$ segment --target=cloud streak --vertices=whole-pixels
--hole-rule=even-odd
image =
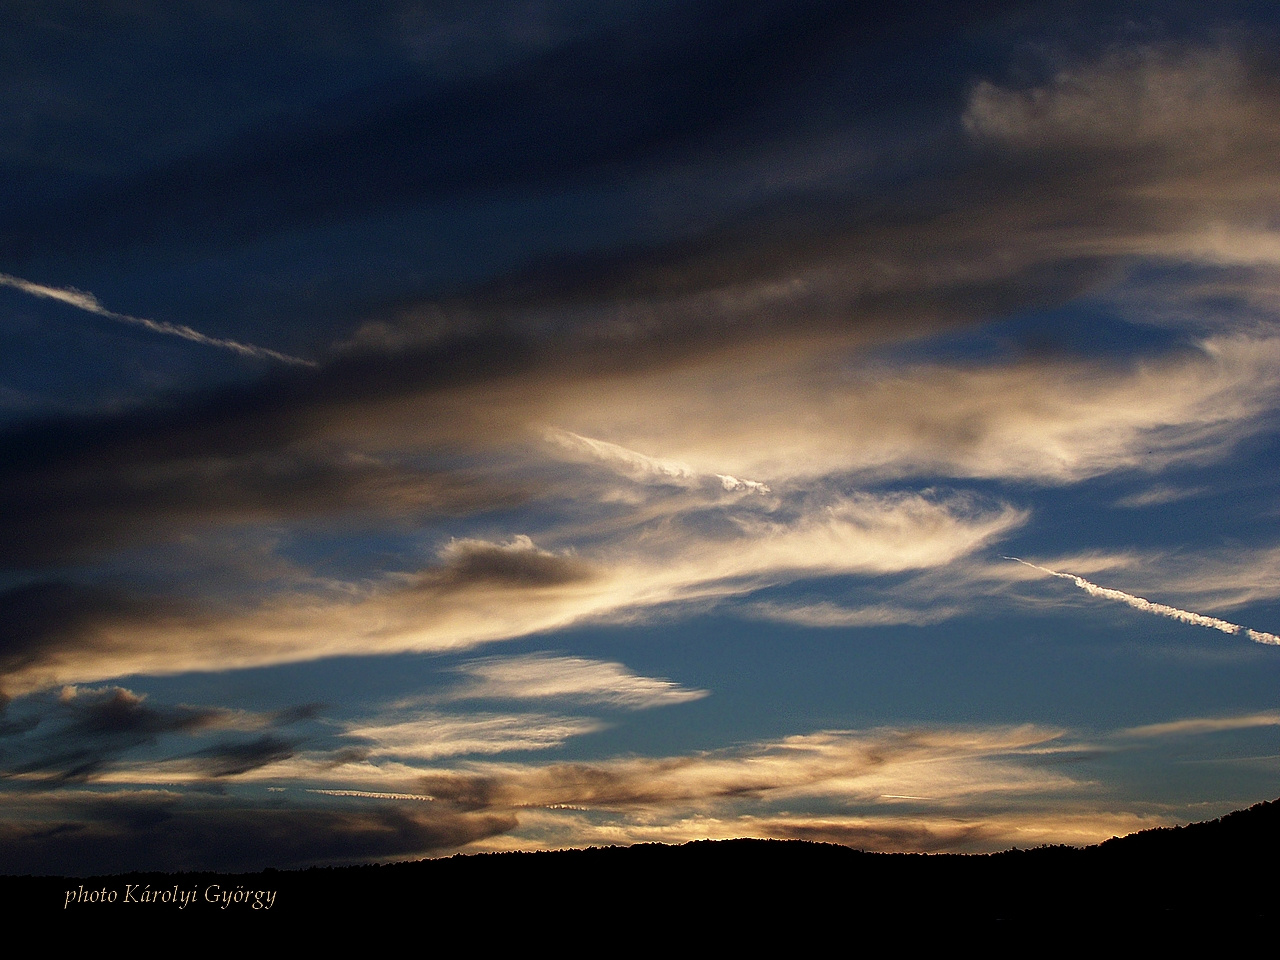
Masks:
[[[212,337],[188,326],[138,317],[109,310],[92,294],[72,288],[60,288],[39,284],[0,272],[0,285],[7,286],[36,297],[54,300],[93,314],[123,323],[143,328],[154,333],[176,337],[200,344],[230,351],[245,356],[276,361],[296,366],[315,367],[316,362],[270,349],[229,339]]]
[[[767,509],[707,518],[718,522],[710,534],[696,535],[662,516],[639,539],[612,540],[584,553],[543,550],[524,534],[502,543],[470,538],[448,542],[435,565],[343,591],[279,592],[255,606],[168,601],[50,581],[0,593],[0,666],[6,667],[5,690],[13,692],[132,673],[236,668],[356,654],[457,650],[577,624],[641,620],[659,608],[713,602],[808,577],[846,575],[870,577],[932,569],[952,563],[1025,523],[1026,511],[965,496],[941,497],[891,493],[823,498],[785,513]],[[743,501],[758,506],[765,498],[749,496]]]
[[[471,661],[458,666],[458,671],[471,679],[448,695],[450,699],[566,699],[636,710],[694,701],[707,696],[709,691],[687,688],[670,680],[636,675],[620,663],[546,654],[530,654],[516,657],[494,657]]]
[[[1280,637],[1270,633],[1255,630],[1221,619],[1150,601],[1144,598],[1115,589],[1100,586],[1076,575],[1052,570],[1015,557],[1003,557],[1055,577],[1072,581],[1078,587],[1090,595],[1123,603],[1141,611],[1171,618],[1187,624],[1209,628],[1233,635],[1244,634],[1254,642],[1267,645],[1280,645]]]
[[[546,432],[546,437],[551,442],[572,451],[581,451],[604,462],[636,482],[654,482],[679,486],[693,486],[708,479],[689,465],[679,461],[652,457],[613,443],[578,435],[568,431],[553,429]],[[767,483],[743,479],[724,474],[712,474],[726,492],[748,492],[764,495],[772,493]]]

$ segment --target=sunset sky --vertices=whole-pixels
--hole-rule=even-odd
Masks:
[[[499,0],[244,2],[9,0],[0,19],[0,873],[292,867],[504,850],[737,837],[804,838],[875,850],[974,852],[1099,840],[1153,826],[1203,820],[1280,794],[1280,18],[1270,2],[917,3]]]

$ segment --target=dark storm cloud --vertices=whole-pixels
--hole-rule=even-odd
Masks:
[[[181,749],[181,737],[206,736],[227,730],[276,730],[315,716],[315,706],[302,706],[260,715],[214,707],[182,705],[150,705],[144,696],[118,686],[98,688],[68,686],[56,694],[37,694],[20,701],[12,720],[0,725],[0,778],[30,790],[50,784],[93,780],[132,751],[166,738],[168,754]],[[166,769],[189,771],[213,779],[231,777],[292,757],[298,740],[281,737],[278,732],[265,732],[252,739],[228,739],[200,749],[160,758]]]
[[[150,601],[116,588],[83,585],[59,581],[42,581],[0,592],[0,670],[6,673],[34,664],[68,650],[107,644],[100,631],[103,626],[162,619],[176,612],[178,605],[171,601]]]
[[[927,55],[972,61],[974,55],[946,31],[1025,4],[991,4],[983,12],[959,14],[946,4],[893,11],[821,0],[804,3],[664,4],[533,55],[522,55],[484,75],[442,86],[438,72],[401,74],[240,135],[229,145],[191,154],[160,169],[86,188],[61,201],[14,207],[0,232],[0,260],[18,264],[26,257],[148,244],[236,242],[319,223],[365,216],[372,211],[503,189],[535,190],[602,177],[632,176],[654,165],[732,153],[796,134],[784,127],[810,127],[883,115],[888,103],[914,98],[917,105],[959,92],[963,77],[923,69]],[[833,118],[828,86],[835,82],[843,101]],[[791,108],[797,99],[814,103],[799,115]],[[897,43],[897,57],[889,57],[885,43]]]
[[[216,778],[236,776],[257,768],[288,759],[295,754],[296,743],[273,735],[263,735],[251,741],[236,743],[222,744],[199,751],[183,761],[178,761],[179,765],[191,766],[208,776]]]
[[[114,687],[102,690],[78,691],[63,698],[65,707],[73,719],[64,732],[73,736],[136,737],[152,737],[165,732],[186,731],[215,725],[225,720],[229,712],[221,709],[180,706],[163,709],[152,708],[144,704],[144,698],[126,689]]]
[[[186,798],[158,793],[66,796],[47,801],[37,817],[12,809],[0,831],[0,871],[9,874],[55,874],[80,875],[137,870],[259,870],[268,866],[284,868],[436,854],[513,829],[517,821],[510,815],[467,815],[428,804],[364,804],[350,810],[270,804],[262,805],[211,798]]]
[[[33,714],[27,730],[36,730],[36,735],[18,740],[0,739],[0,767],[5,775],[23,780],[66,782],[90,779],[107,764],[131,749],[155,742],[162,734],[185,733],[226,725],[233,713],[224,709],[181,706],[156,708],[144,704],[144,698],[119,686],[101,689],[66,688],[44,711]]]
[[[526,538],[507,545],[494,544],[480,541],[458,541],[450,545],[445,555],[446,564],[442,570],[424,575],[420,583],[421,588],[455,590],[472,586],[523,588],[555,587],[590,580],[595,574],[591,566],[574,558],[537,550]]]
[[[394,364],[380,376],[369,367],[341,369],[315,383],[272,382],[250,390],[189,399],[173,408],[143,411],[111,417],[56,421],[18,427],[0,435],[0,491],[0,567],[17,568],[43,565],[129,543],[162,541],[185,529],[341,514],[356,516],[442,515],[516,502],[524,497],[522,489],[496,486],[463,470],[442,471],[428,465],[360,455],[325,444],[326,418],[338,418],[338,429],[349,428],[345,406],[374,402],[380,386],[389,400],[407,388],[396,382]],[[420,375],[430,383],[430,369]]]

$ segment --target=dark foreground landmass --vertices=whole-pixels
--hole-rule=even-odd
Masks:
[[[1086,848],[1058,846],[980,855],[866,853],[833,844],[768,840],[699,841],[677,846],[655,844],[549,852],[467,855],[405,863],[239,874],[137,874],[90,878],[0,877],[0,896],[11,919],[61,918],[69,928],[138,923],[200,927],[267,927],[296,922],[332,929],[358,924],[419,920],[435,927],[477,922],[507,934],[556,922],[620,928],[691,921],[696,925],[724,922],[729,908],[736,923],[758,924],[772,930],[807,917],[876,927],[890,921],[1025,922],[1063,926],[1120,920],[1176,931],[1179,927],[1253,920],[1280,914],[1270,878],[1280,850],[1280,799],[1190,826],[1149,830]]]

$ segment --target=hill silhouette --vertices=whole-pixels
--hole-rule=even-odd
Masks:
[[[653,844],[546,852],[477,854],[411,862],[241,874],[136,874],[94,878],[0,877],[0,895],[13,916],[59,916],[68,923],[113,926],[149,918],[191,925],[273,928],[283,921],[317,923],[327,929],[376,917],[425,917],[437,922],[523,924],[559,917],[602,926],[684,918],[701,922],[730,908],[737,917],[823,916],[884,922],[925,918],[969,923],[1002,920],[1057,924],[1074,917],[1121,919],[1168,929],[1202,920],[1239,921],[1276,915],[1275,895],[1263,881],[1280,851],[1280,801],[1262,803],[1212,821],[1148,830],[1085,848],[1054,846],[981,855],[867,853],[832,844],[793,840],[696,841],[677,846]]]

